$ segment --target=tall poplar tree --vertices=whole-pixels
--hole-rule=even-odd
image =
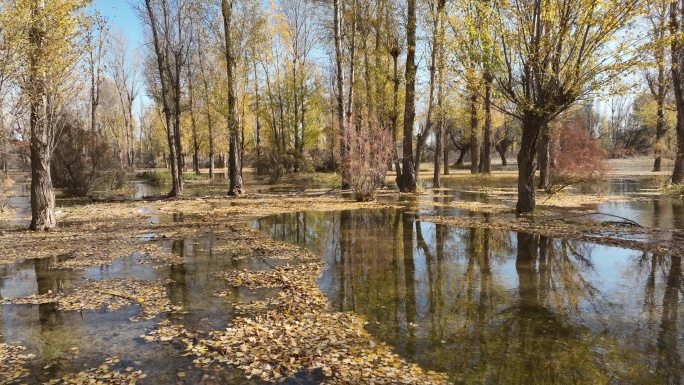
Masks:
[[[229,186],[228,195],[240,195],[244,193],[241,171],[240,158],[240,133],[238,125],[238,117],[235,70],[237,63],[237,59],[235,53],[233,34],[234,23],[233,14],[233,8],[235,4],[235,0],[221,0],[221,7],[223,19],[225,46],[225,59],[226,63],[228,102],[227,120],[229,136]]]
[[[415,107],[416,91],[415,93],[417,66],[415,62],[416,58],[416,33],[417,27],[416,8],[416,4],[415,0],[407,0],[407,25],[406,29],[407,39],[407,52],[405,76],[406,82],[406,88],[402,153],[403,157],[401,174],[397,178],[397,183],[401,192],[415,192],[417,187],[417,169],[415,163],[413,149],[413,137],[415,118]]]
[[[86,51],[81,44],[92,20],[85,12],[90,0],[17,0],[1,2],[0,22],[4,27],[11,26],[14,31],[3,49],[17,49],[17,62],[12,74],[24,95],[29,107],[31,175],[31,208],[32,216],[30,229],[38,231],[49,230],[56,226],[55,210],[55,199],[50,168],[53,151],[57,143],[64,121],[64,106],[68,98],[67,94],[74,89],[72,82],[78,69],[79,62],[85,57]]]

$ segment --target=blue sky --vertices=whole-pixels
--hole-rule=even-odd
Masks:
[[[141,45],[143,41],[142,34],[142,28],[139,19],[131,7],[130,2],[135,0],[93,0],[94,8],[98,10],[102,15],[106,17],[113,29],[120,29],[124,31],[133,45],[137,47]]]

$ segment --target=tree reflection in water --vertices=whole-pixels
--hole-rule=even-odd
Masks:
[[[537,384],[594,383],[681,383],[683,374],[680,306],[682,291],[682,272],[680,259],[527,234],[477,228],[458,228],[417,221],[415,215],[397,210],[358,211],[334,213],[303,213],[263,218],[257,226],[275,238],[305,245],[328,262],[318,283],[339,310],[356,312],[368,317],[368,329],[375,336],[393,346],[398,353],[431,369],[447,372],[455,383],[533,383]],[[307,237],[301,235],[301,223],[306,223]],[[644,282],[643,286],[636,288],[634,282]]]

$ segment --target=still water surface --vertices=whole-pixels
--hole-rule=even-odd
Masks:
[[[417,221],[414,215],[401,210],[362,210],[325,213],[296,213],[263,218],[255,223],[255,227],[277,239],[306,246],[327,262],[318,283],[338,310],[358,312],[367,318],[369,332],[393,346],[399,354],[430,369],[447,372],[456,383],[526,384],[681,383],[684,379],[683,349],[682,259],[624,249],[489,229],[461,228]]]
[[[289,214],[263,218],[253,225],[276,239],[304,245],[327,262],[318,283],[338,310],[358,312],[368,318],[367,328],[374,336],[394,346],[399,354],[430,369],[447,372],[455,383],[526,383],[549,384],[577,383],[676,384],[684,382],[683,276],[681,259],[636,251],[488,229],[466,229],[418,221],[408,210],[445,215],[472,215],[467,210],[431,205],[459,200],[497,203],[477,186],[451,186],[458,188],[436,197],[405,198],[399,203],[408,209]],[[213,251],[219,245],[209,236],[180,242],[164,241],[166,248],[186,258],[185,265],[158,269],[138,264],[136,255],[117,261],[114,265],[76,273],[53,269],[53,261],[26,260],[14,265],[0,266],[0,300],[67,289],[85,280],[125,277],[174,280],[167,288],[172,304],[182,306],[187,313],[162,315],[151,321],[132,323],[128,319],[138,313],[136,306],[113,312],[60,312],[51,305],[0,305],[0,341],[27,346],[39,359],[30,363],[33,374],[29,382],[41,382],[62,374],[98,366],[105,358],[117,355],[127,358],[114,369],[134,366],[151,375],[141,383],[169,383],[177,379],[176,374],[185,370],[189,382],[201,380],[203,372],[192,368],[191,361],[175,346],[145,343],[139,336],[156,328],[163,318],[193,330],[221,329],[235,316],[232,303],[262,299],[274,293],[235,288],[230,298],[215,298],[212,293],[227,289],[226,284],[212,278],[215,271],[248,268],[266,268],[257,262],[237,261]],[[684,206],[682,199],[647,194],[650,181],[625,179],[594,186],[581,186],[582,192],[636,196],[637,201],[604,203],[586,208],[625,216],[651,228],[684,229]],[[10,203],[24,212],[28,207],[26,188]],[[247,383],[238,372],[224,372],[222,383]],[[136,191],[141,195],[153,195],[155,188],[141,184]],[[154,221],[183,220],[182,215],[177,218],[154,217]],[[302,376],[290,383],[313,383]],[[79,346],[78,355],[70,349]]]
[[[57,293],[68,290],[87,279],[136,278],[155,280],[172,280],[165,288],[172,305],[182,307],[182,311],[175,313],[163,313],[150,321],[132,322],[128,319],[138,314],[140,307],[135,305],[112,311],[59,311],[54,303],[35,305],[0,304],[0,342],[27,346],[27,352],[36,355],[36,359],[27,361],[31,376],[20,381],[27,383],[42,383],[65,374],[97,367],[110,357],[118,356],[122,360],[109,369],[122,371],[129,366],[142,370],[147,376],[140,384],[176,384],[180,372],[184,373],[185,383],[199,383],[207,372],[193,367],[193,357],[184,357],[184,346],[175,346],[170,343],[146,343],[141,336],[159,328],[158,322],[167,322],[171,325],[180,325],[193,332],[224,329],[235,316],[233,304],[265,299],[276,294],[270,289],[233,288],[215,277],[215,272],[236,269],[263,269],[269,267],[258,261],[233,259],[223,251],[218,253],[211,235],[201,238],[178,241],[163,241],[163,248],[185,258],[185,264],[158,268],[139,263],[140,255],[134,255],[118,260],[113,265],[81,271],[58,270],[53,267],[59,258],[34,260],[28,259],[12,265],[0,265],[0,301],[36,294]],[[221,370],[208,373],[217,377],[218,383],[235,384],[251,384],[260,382],[247,380],[240,370]],[[220,298],[213,295],[220,291],[227,291],[227,297]]]

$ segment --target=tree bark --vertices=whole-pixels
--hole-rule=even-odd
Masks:
[[[416,168],[414,163],[413,150],[413,128],[415,120],[415,91],[416,73],[417,71],[415,61],[417,20],[416,22],[416,7],[415,0],[407,0],[407,53],[405,77],[406,79],[406,91],[404,117],[403,140],[402,180],[400,188],[402,192],[415,192],[417,187]]]
[[[538,153],[539,182],[538,189],[545,189],[549,186],[550,180],[550,140],[549,127],[547,123],[541,128],[541,132]]]
[[[443,158],[444,175],[448,175],[450,174],[449,153],[449,148],[448,141],[446,141],[446,125],[445,127],[446,122],[443,122],[443,128],[442,126],[443,134],[443,141],[444,145],[443,152]]]
[[[56,130],[48,116],[49,104],[49,98],[47,97],[45,73],[43,68],[44,64],[41,59],[45,55],[44,40],[46,26],[43,21],[44,6],[37,4],[32,9],[32,13],[36,16],[29,32],[29,40],[32,47],[29,60],[29,77],[30,129],[31,133],[30,142],[31,170],[31,208],[32,216],[30,229],[36,231],[50,230],[56,226],[56,219],[54,211],[55,200],[50,171],[50,164],[52,153],[52,138]]]
[[[479,134],[478,130],[479,126],[479,122],[477,108],[477,95],[473,89],[470,99],[470,145],[471,167],[471,174],[476,174],[479,170],[479,157],[480,153]]]
[[[522,124],[523,128],[521,147],[517,157],[518,163],[518,199],[516,207],[517,213],[528,213],[533,211],[535,207],[535,178],[537,151],[539,135],[542,129],[540,121],[527,114],[523,118]]]
[[[507,147],[504,147],[500,144],[495,146],[496,151],[498,152],[502,162],[502,166],[507,166],[506,151]]]
[[[681,184],[684,180],[684,47],[679,39],[671,39],[672,69],[673,86],[677,111],[676,133],[677,135],[677,150],[672,179],[672,184]],[[681,25],[684,8],[681,7],[681,0],[673,1],[670,5],[670,36],[678,36],[681,32]]]
[[[193,75],[192,70],[193,64],[188,64],[188,85],[189,105],[191,122],[193,145],[193,169],[196,175],[200,175],[199,154],[199,147],[198,130],[195,112],[195,104],[194,91],[195,91]]]
[[[229,147],[229,186],[228,195],[242,195],[244,192],[241,171],[240,146],[240,135],[237,118],[238,113],[237,109],[236,82],[234,75],[234,68],[236,65],[236,59],[233,54],[232,33],[232,3],[227,0],[222,0],[221,4],[222,8],[225,43],[225,50],[228,89],[228,115]]]
[[[398,72],[398,57],[400,53],[397,41],[390,52],[393,59],[393,100],[391,120],[392,141],[391,142],[393,147],[392,152],[394,160],[396,173],[396,180],[400,192],[402,189],[401,185],[402,181],[401,173],[402,174],[401,166],[398,155],[396,140],[398,132],[399,104],[399,88],[400,82]]]
[[[462,148],[460,154],[455,163],[455,165],[462,165],[464,162],[465,155],[468,153],[469,149],[470,148]]]
[[[492,84],[493,78],[490,72],[486,70],[483,77],[485,82],[484,107],[484,113],[485,115],[483,131],[482,157],[480,161],[482,165],[482,172],[486,174],[491,174],[491,146],[492,124],[491,104],[492,100]]]
[[[655,92],[655,98],[657,107],[656,126],[656,134],[654,150],[654,154],[655,158],[653,171],[657,172],[661,171],[662,159],[662,149],[664,145],[663,141],[666,133],[664,109],[665,99],[667,90],[665,82],[665,75],[662,63],[658,63],[658,69],[657,84],[654,88]]]
[[[256,160],[257,168],[256,173],[259,174],[261,173],[261,126],[259,113],[260,111],[260,106],[259,83],[258,79],[257,62],[255,58],[253,65],[254,73],[254,85],[255,107],[255,111],[254,111],[256,123]]]
[[[343,64],[342,33],[341,0],[333,0],[334,20],[335,61],[337,74],[336,81],[337,118],[340,132],[340,163],[339,168],[342,178],[342,190],[350,189],[350,169],[348,163],[351,143],[349,135],[349,127],[347,127],[345,119],[346,111],[344,100],[344,90],[345,86]]]
[[[435,136],[436,137],[435,144],[434,166],[433,175],[433,188],[441,188],[441,182],[440,178],[442,157],[443,130],[443,122],[440,120],[437,125]]]
[[[214,140],[213,123],[211,111],[209,92],[209,84],[204,63],[204,55],[201,43],[201,39],[198,38],[199,66],[201,72],[203,85],[203,96],[206,104],[205,111],[207,122],[209,138],[209,179],[214,179],[215,169],[215,155]]]

